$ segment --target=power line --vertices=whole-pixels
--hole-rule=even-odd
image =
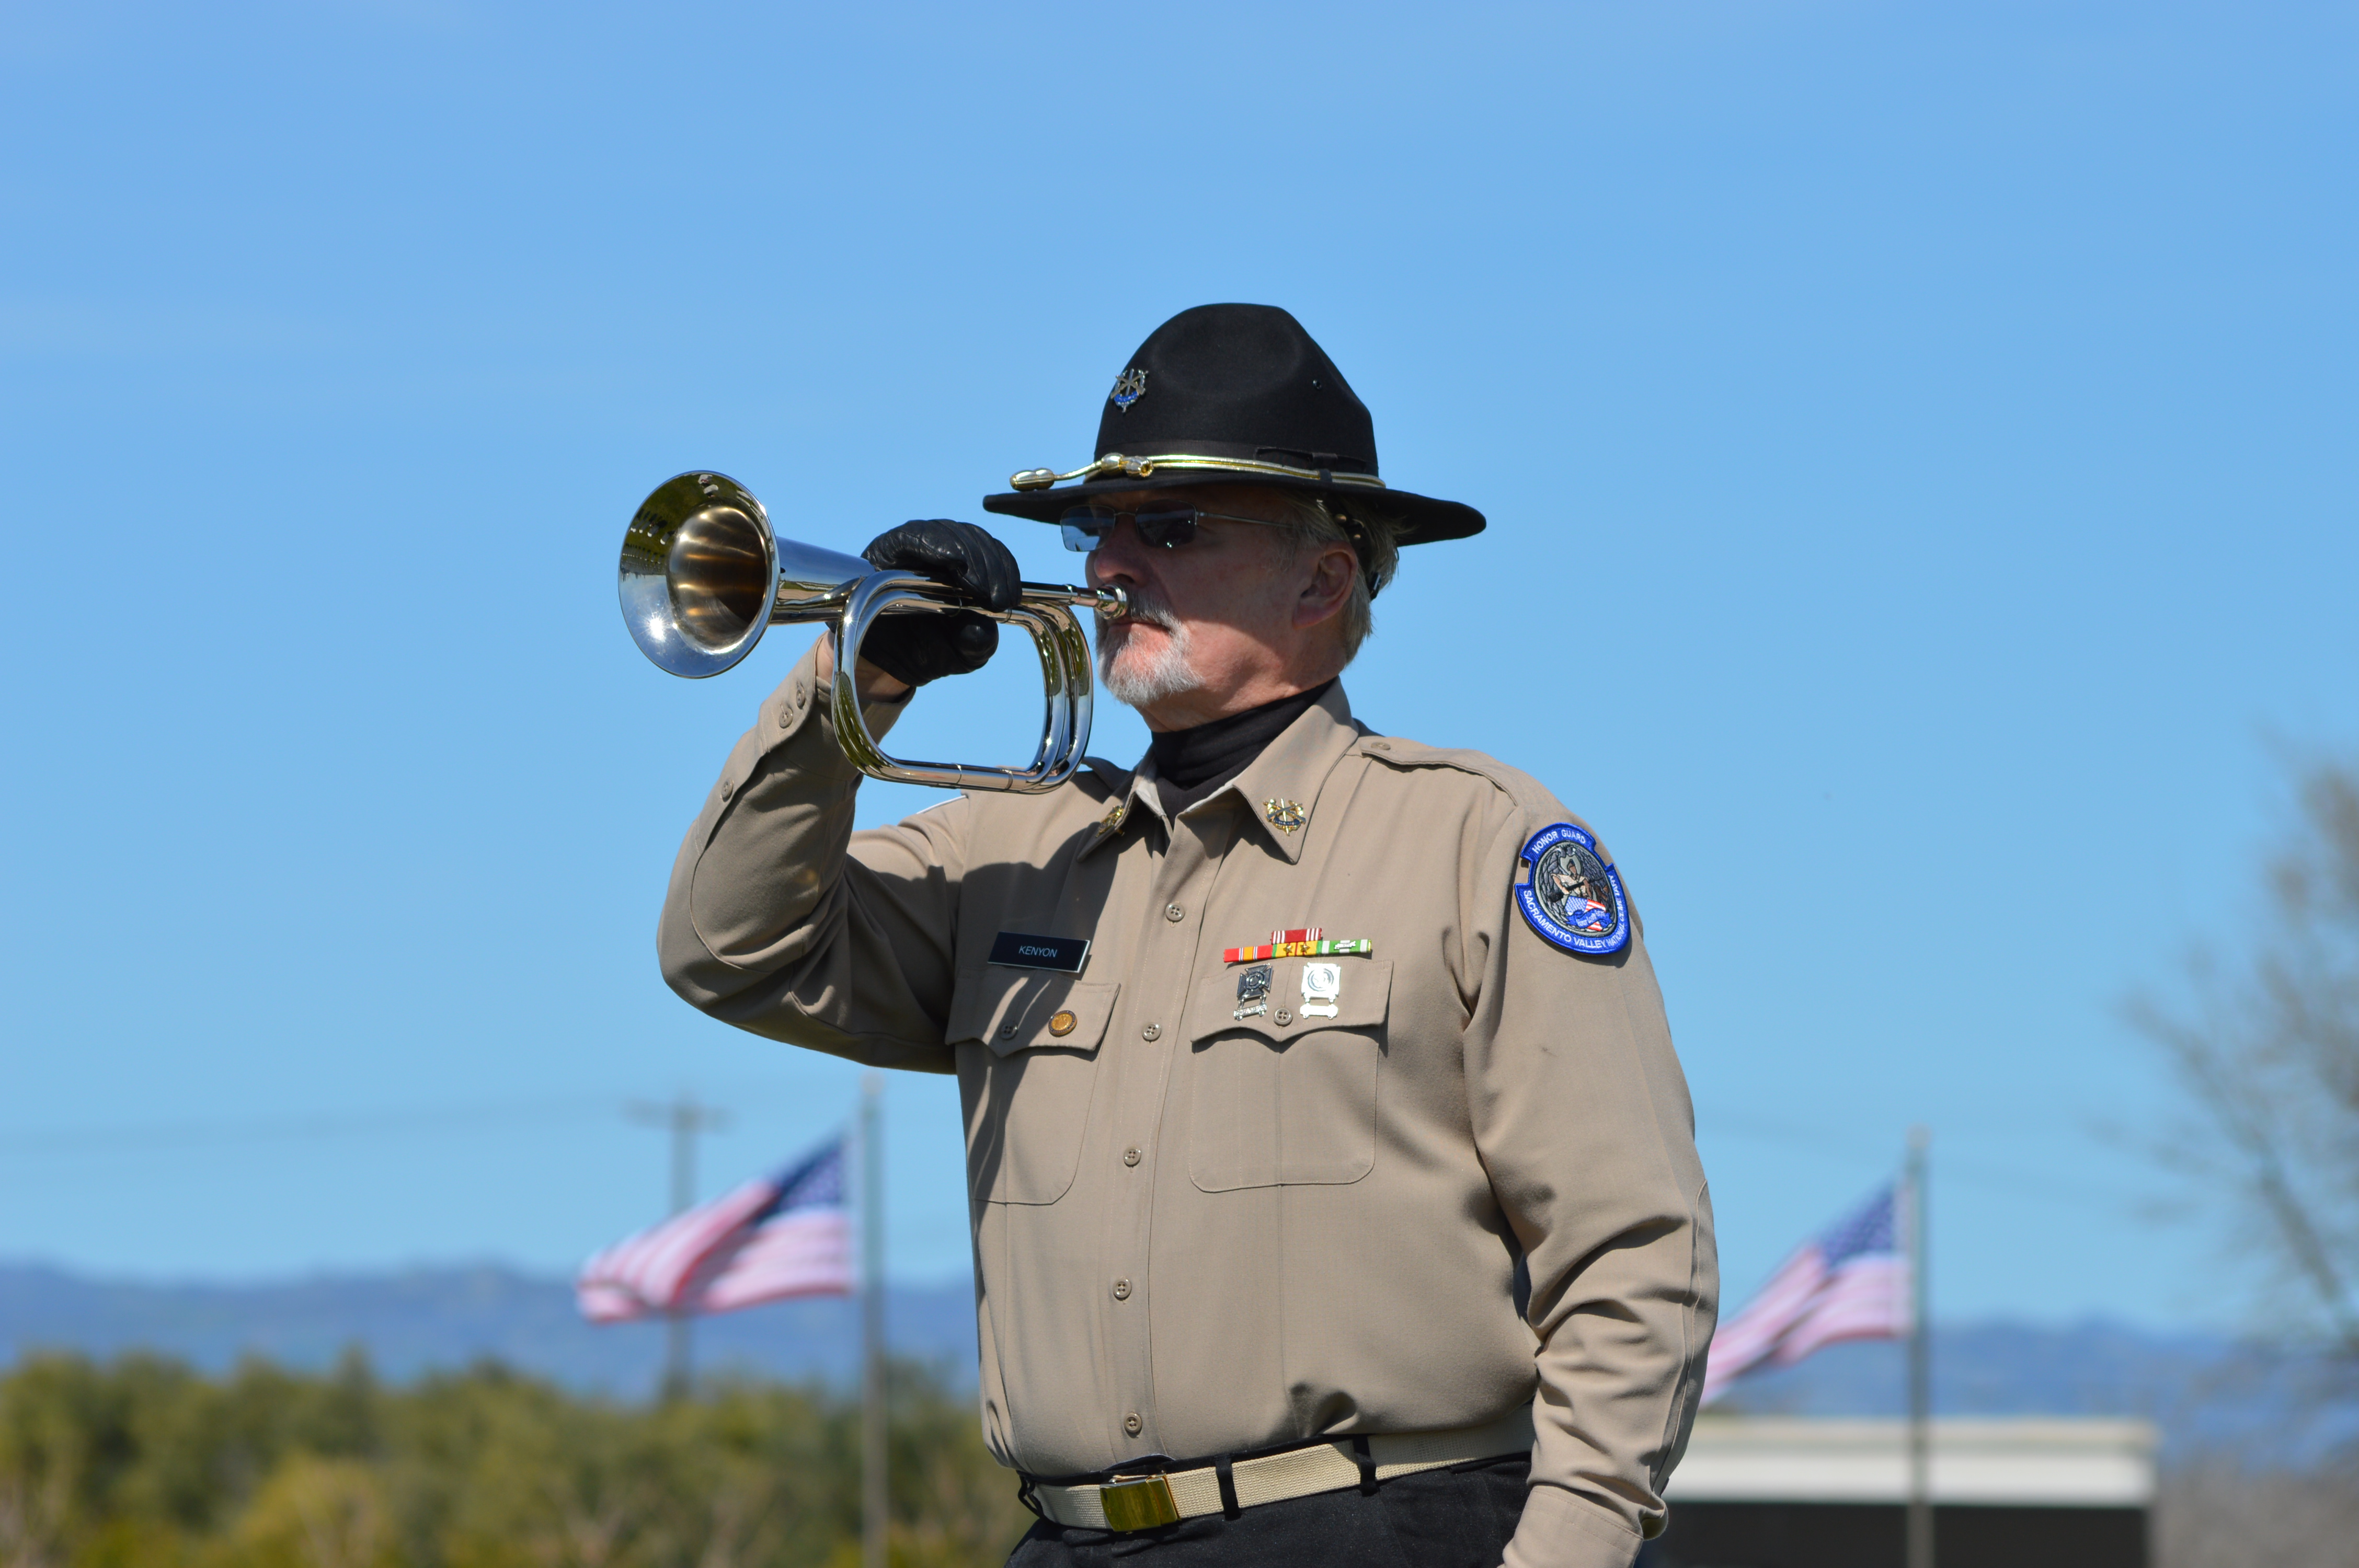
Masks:
[[[380,1110],[301,1113],[283,1116],[164,1122],[64,1130],[0,1130],[0,1154],[78,1152],[183,1147],[194,1144],[347,1136],[509,1125],[521,1119],[555,1120],[612,1114],[614,1096],[582,1096],[486,1103],[472,1106],[415,1107]]]
[[[1892,1156],[1889,1145],[1851,1130],[1832,1130],[1754,1115],[1703,1112],[1699,1115],[1699,1135],[1705,1141],[1723,1137],[1799,1150],[1849,1162],[1863,1162],[1880,1169],[1889,1165]],[[2023,1165],[2004,1165],[1951,1152],[1940,1161],[1944,1180],[2050,1200],[2073,1201],[2119,1208],[2137,1208],[2147,1199],[2104,1184]]]
[[[450,1105],[300,1111],[277,1115],[199,1119],[78,1128],[0,1128],[0,1160],[9,1156],[157,1150],[204,1144],[453,1130],[470,1128],[504,1129],[521,1119],[549,1122],[597,1119],[612,1116],[617,1106],[645,1104],[615,1091]],[[734,1104],[808,1100],[808,1089],[796,1084],[751,1080],[734,1087],[725,1098]]]
[[[507,1128],[521,1120],[553,1122],[596,1119],[612,1114],[617,1099],[614,1095],[581,1095],[489,1102],[470,1106],[429,1106],[65,1129],[0,1130],[0,1158],[169,1150],[205,1145]],[[1835,1130],[1746,1113],[1730,1114],[1706,1109],[1698,1119],[1705,1141],[1722,1137],[1797,1150],[1882,1167],[1892,1158],[1885,1142],[1849,1130]],[[2049,1199],[2067,1199],[2135,1209],[2147,1199],[2104,1185],[2019,1165],[2002,1165],[1952,1153],[1941,1160],[1944,1177],[1969,1184]],[[631,1102],[630,1114],[650,1111],[667,1126],[674,1108]]]

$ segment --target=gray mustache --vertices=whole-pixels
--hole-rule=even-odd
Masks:
[[[1128,609],[1121,619],[1123,622],[1143,622],[1169,632],[1177,631],[1177,619],[1166,603],[1140,589],[1133,589],[1128,592]],[[1101,631],[1118,623],[1101,614],[1098,619]]]

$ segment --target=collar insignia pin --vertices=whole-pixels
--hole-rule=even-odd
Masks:
[[[1290,834],[1301,828],[1307,821],[1307,811],[1299,801],[1272,798],[1265,802],[1266,817],[1273,827],[1282,832]]]
[[[1109,835],[1120,827],[1125,818],[1127,800],[1116,800],[1098,825],[1097,832],[1100,837]]]
[[[1125,371],[1114,384],[1110,399],[1117,408],[1125,413],[1130,406],[1143,395],[1148,373],[1141,369],[1133,368]]]

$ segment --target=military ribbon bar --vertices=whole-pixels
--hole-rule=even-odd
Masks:
[[[1223,963],[1230,964],[1283,958],[1336,956],[1365,956],[1373,953],[1373,942],[1365,939],[1325,939],[1300,933],[1273,933],[1274,936],[1299,938],[1294,940],[1275,940],[1265,945],[1224,949]]]

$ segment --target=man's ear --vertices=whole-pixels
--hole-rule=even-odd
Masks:
[[[1310,628],[1341,613],[1348,600],[1359,564],[1349,547],[1339,543],[1324,546],[1310,563],[1310,569],[1294,607],[1293,622],[1297,628]]]

